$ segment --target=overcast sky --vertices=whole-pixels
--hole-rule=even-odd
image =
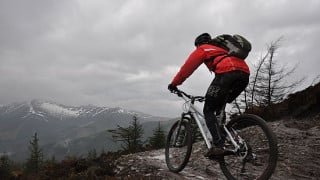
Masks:
[[[68,105],[85,105],[90,104],[99,106],[120,107],[160,116],[174,117],[179,115],[181,107],[181,100],[167,91],[167,86],[186,59],[194,49],[193,43],[196,36],[204,32],[209,32],[212,36],[226,33],[240,34],[248,38],[252,42],[253,50],[246,61],[252,66],[266,50],[266,45],[280,37],[285,36],[275,60],[282,64],[300,64],[293,78],[307,77],[307,81],[300,89],[307,87],[319,73],[320,41],[320,0],[174,0],[30,0],[0,0],[0,104],[5,104],[36,99],[49,100]],[[180,87],[188,92],[199,95],[203,95],[214,76],[203,65]]]

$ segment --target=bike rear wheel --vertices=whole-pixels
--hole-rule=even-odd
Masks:
[[[184,169],[190,157],[192,149],[192,134],[190,124],[187,120],[188,119],[182,119],[182,121],[178,121],[174,123],[168,134],[165,149],[165,157],[167,166],[171,172],[179,172]]]
[[[277,139],[275,135],[271,130],[263,119],[254,115],[246,114],[240,116],[237,118],[232,120],[227,124],[227,128],[231,133],[236,142],[240,145],[240,151],[232,155],[228,155],[223,157],[220,161],[220,167],[224,174],[228,179],[269,179],[274,171],[275,170],[278,156]],[[226,141],[226,147],[232,143]]]

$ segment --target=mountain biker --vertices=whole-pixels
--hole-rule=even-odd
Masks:
[[[207,33],[203,33],[196,38],[194,44],[196,48],[190,55],[171,82],[168,86],[168,89],[172,92],[177,91],[177,86],[182,84],[203,62],[209,70],[215,73],[215,77],[207,90],[205,97],[205,102],[203,110],[207,126],[213,138],[213,143],[215,146],[210,149],[205,155],[206,157],[217,156],[221,155],[225,152],[223,147],[224,145],[224,137],[219,126],[216,115],[219,115],[225,103],[231,103],[246,87],[248,85],[250,72],[248,66],[244,60],[233,56],[228,56],[226,50],[217,46],[213,45],[211,36]]]

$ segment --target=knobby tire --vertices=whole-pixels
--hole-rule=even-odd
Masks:
[[[183,118],[182,121],[179,121],[175,122],[171,128],[168,134],[165,149],[165,158],[167,166],[168,167],[170,171],[177,173],[183,170],[187,164],[189,160],[192,150],[192,130],[189,122],[187,118]],[[181,127],[180,132],[182,128],[183,129],[185,130],[181,133],[185,133],[184,136],[185,140],[181,148],[186,148],[186,152],[181,154],[181,157],[179,157],[183,160],[177,164],[179,165],[174,166],[174,159],[172,158],[172,154],[175,151],[172,146],[172,141],[175,136],[174,137],[174,133],[178,130],[180,122],[181,122]],[[175,149],[178,150],[180,149]]]
[[[262,173],[258,177],[254,178],[253,179],[266,180],[270,178],[274,171],[276,167],[278,155],[277,140],[276,136],[270,128],[263,119],[258,116],[250,114],[244,114],[230,121],[227,125],[228,129],[232,128],[238,130],[244,129],[249,127],[250,129],[250,124],[253,125],[257,126],[262,129],[262,130],[268,141],[268,152],[269,156],[267,162],[267,164]],[[230,180],[241,179],[241,177],[235,177],[235,176],[230,172],[235,170],[231,168],[229,169],[224,157],[219,163],[222,171],[226,177]],[[252,178],[245,177],[247,178],[242,177],[244,179],[250,179]],[[252,138],[257,138],[253,136],[252,136]],[[256,149],[252,149],[253,152]]]

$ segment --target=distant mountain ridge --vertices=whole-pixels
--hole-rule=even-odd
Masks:
[[[93,117],[105,112],[112,113],[123,113],[132,115],[136,114],[140,116],[145,119],[152,116],[139,112],[126,110],[118,107],[114,108],[105,107],[101,107],[90,105],[76,107],[74,106],[69,106],[58,104],[54,102],[39,100],[34,100],[30,102],[16,103],[5,105],[0,106],[0,112],[5,114],[15,112],[18,110],[22,110],[26,113],[24,119],[28,116],[37,116],[42,118],[48,121],[44,118],[50,118],[54,117],[61,120],[63,119],[76,118],[86,116],[86,117],[90,116]]]
[[[135,111],[128,110],[117,107],[115,108],[91,106],[93,105],[74,107],[76,106],[68,106],[48,101],[38,100],[34,100],[30,102],[17,103],[0,106],[0,153],[6,153],[20,160],[25,157],[21,155],[27,150],[28,143],[34,133],[37,132],[40,139],[40,145],[43,145],[46,149],[50,150],[53,156],[55,153],[55,147],[61,151],[69,151],[65,149],[74,142],[91,137],[93,137],[104,132],[108,129],[114,129],[119,125],[124,127],[129,125],[133,115],[137,116],[140,123],[150,122],[156,125],[158,121],[167,121],[169,118],[158,117]],[[109,149],[115,149],[114,144]],[[80,142],[85,144],[89,142]],[[82,150],[86,151],[87,149]]]

